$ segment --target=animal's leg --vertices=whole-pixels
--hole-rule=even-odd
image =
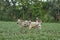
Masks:
[[[39,25],[38,28],[41,29],[41,25]]]
[[[29,28],[30,29],[33,27],[30,25]]]

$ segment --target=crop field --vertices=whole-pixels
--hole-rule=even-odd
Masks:
[[[40,30],[41,29],[36,29],[32,28],[30,31],[27,26],[27,28],[24,27],[20,28],[18,24],[15,22],[6,22],[0,21],[0,40],[60,40],[60,23],[42,23],[42,29]]]

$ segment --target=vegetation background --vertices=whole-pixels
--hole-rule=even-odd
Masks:
[[[25,20],[27,19],[28,21],[29,18],[34,21],[36,18],[37,16],[38,18],[43,20],[43,22],[60,22],[60,0],[0,0],[0,20],[3,21],[15,21],[19,18]]]

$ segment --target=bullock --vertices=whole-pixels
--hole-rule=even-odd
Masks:
[[[25,20],[18,19],[17,24],[18,24],[22,27],[28,27],[29,25],[29,21],[27,20],[23,21]]]
[[[40,28],[41,30],[41,23],[43,22],[36,20],[36,22],[30,22],[29,29],[34,28]]]

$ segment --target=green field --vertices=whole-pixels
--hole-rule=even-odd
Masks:
[[[60,40],[60,23],[42,23],[42,29],[41,30],[37,29],[33,29],[29,30],[28,28],[21,28],[15,23],[17,22],[1,22],[0,20],[0,40]]]

